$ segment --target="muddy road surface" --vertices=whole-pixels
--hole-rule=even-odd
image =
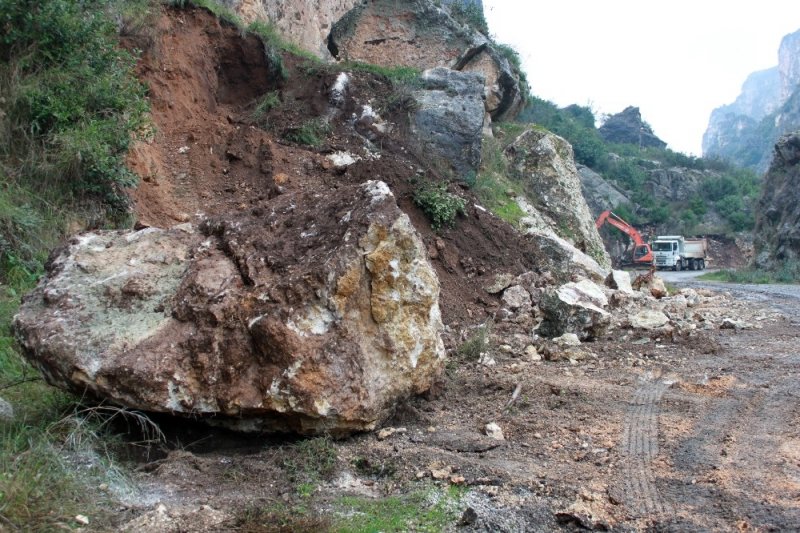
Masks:
[[[757,329],[748,324],[741,331],[735,328],[719,335],[720,351],[677,362],[670,370],[669,376],[642,385],[633,401],[647,417],[655,410],[659,418],[657,435],[653,423],[634,446],[648,460],[633,469],[632,483],[641,477],[639,508],[664,530],[709,531],[795,531],[800,529],[800,356],[798,349],[800,330],[800,287],[789,285],[742,285],[697,281],[692,272],[666,274],[663,278],[676,285],[726,292],[754,310],[761,308],[783,314],[781,321]],[[649,396],[641,399],[642,391],[650,391]],[[651,449],[659,443],[657,456]]]

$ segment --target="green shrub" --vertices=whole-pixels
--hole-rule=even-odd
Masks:
[[[299,483],[317,482],[329,478],[334,473],[338,456],[336,448],[332,440],[326,437],[318,437],[299,441],[289,449],[289,455],[283,462],[283,467],[292,481]]]
[[[0,205],[12,205],[11,209],[0,209],[0,262],[9,262],[13,258],[30,266],[55,243],[70,212],[95,212],[91,217],[100,226],[124,219],[128,206],[125,189],[136,183],[135,175],[125,166],[124,161],[131,138],[145,128],[148,108],[144,87],[134,76],[135,57],[117,46],[117,23],[141,19],[147,15],[136,11],[148,8],[142,0],[119,1],[103,0],[45,0],[41,1],[0,2],[0,175]]]
[[[378,499],[350,496],[340,498],[336,505],[339,517],[331,530],[337,532],[358,533],[377,532],[404,532],[408,531],[427,532],[450,531],[454,525],[460,513],[459,503],[467,491],[463,487],[452,486],[447,489],[433,488],[416,490],[406,494]]]
[[[325,136],[330,132],[330,125],[322,119],[312,119],[305,122],[301,125],[297,127],[288,128],[284,134],[284,138],[288,141],[303,145],[315,147],[321,145]]]
[[[257,121],[262,121],[269,111],[279,106],[281,102],[277,91],[272,91],[265,94],[258,102],[253,112],[253,118]]]
[[[434,230],[438,230],[445,226],[453,227],[458,214],[465,214],[466,201],[462,198],[447,191],[444,185],[425,184],[414,191],[413,200],[416,205],[422,209],[431,222],[431,225]]]
[[[490,347],[489,338],[491,327],[489,323],[478,326],[469,338],[457,348],[456,353],[460,359],[471,361],[476,361],[480,358],[481,354],[487,352]]]

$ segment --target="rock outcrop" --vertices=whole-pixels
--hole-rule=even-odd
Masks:
[[[644,186],[647,192],[651,197],[665,200],[671,202],[685,202],[698,195],[700,187],[704,182],[715,175],[711,172],[679,167],[651,169],[647,172],[648,178]]]
[[[764,181],[762,194],[756,211],[757,215],[754,233],[755,257],[756,265],[761,268],[774,269],[787,262],[796,262],[800,257],[800,131],[783,136],[775,146],[773,160]]]
[[[778,66],[751,74],[743,84],[741,93],[733,103],[714,109],[710,117],[707,129],[704,134],[702,147],[704,156],[724,159],[736,164],[762,172],[769,166],[772,155],[772,148],[782,134],[788,133],[800,127],[800,30],[783,37],[778,53]]]
[[[650,126],[642,119],[640,111],[638,107],[629,106],[620,113],[610,116],[598,130],[603,139],[612,143],[630,144],[646,147],[666,148],[666,143],[657,137]]]
[[[630,199],[618,187],[606,180],[600,175],[587,166],[578,164],[577,169],[581,184],[581,189],[590,211],[594,217],[598,216],[604,211],[608,209],[612,209],[618,206],[630,203]]]
[[[327,47],[328,36],[334,23],[354,7],[363,2],[360,0],[222,0],[221,3],[235,10],[247,24],[258,20],[272,23],[283,36],[304,49],[310,51],[322,59],[332,58]]]
[[[531,233],[549,233],[569,239],[576,248],[595,259],[602,267],[609,268],[610,261],[596,228],[581,190],[581,183],[575,163],[571,145],[564,139],[549,132],[530,128],[506,147],[505,156],[509,162],[510,176],[524,186],[527,197],[518,199],[519,206],[529,215],[523,222]]]
[[[41,369],[50,383],[81,393],[87,392],[130,408],[207,418],[239,430],[342,434],[372,429],[390,414],[397,400],[427,390],[441,369],[445,350],[440,337],[439,284],[422,241],[384,183],[372,180],[359,186],[344,186],[325,194],[308,192],[282,195],[253,208],[250,213],[209,219],[198,228],[187,224],[167,230],[151,228],[135,232],[103,232],[80,235],[53,257],[44,280],[26,299],[13,324],[26,356]]]
[[[481,151],[484,121],[483,78],[477,74],[457,71],[440,67],[425,71],[421,77],[422,88],[414,92],[413,96],[417,103],[417,109],[413,116],[412,128],[418,149],[428,157],[433,156],[435,165],[452,172],[463,181],[471,181],[475,178],[481,159]]]
[[[445,8],[438,7],[428,0],[411,0],[407,2],[396,2],[392,0],[377,0],[357,5],[332,27],[328,46],[333,56],[339,59],[364,62],[389,67],[406,66],[424,70],[440,67],[479,73],[483,76],[484,84],[483,92],[486,110],[494,120],[513,117],[521,110],[523,99],[519,77],[508,61],[492,44],[488,38],[472,28],[453,19]]]

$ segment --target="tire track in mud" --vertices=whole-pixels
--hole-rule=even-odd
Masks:
[[[647,379],[634,393],[625,417],[622,441],[622,453],[624,458],[622,487],[624,500],[631,510],[642,515],[667,514],[672,512],[671,506],[663,500],[657,488],[651,462],[658,454],[658,431],[659,401],[673,383],[672,381]]]

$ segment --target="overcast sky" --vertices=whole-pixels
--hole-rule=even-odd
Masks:
[[[777,65],[778,47],[783,36],[800,29],[800,0],[675,0],[658,2],[639,0],[554,0],[542,1],[483,0],[490,31],[497,41],[514,46],[519,52],[534,95],[564,106],[574,103],[591,106],[597,113],[617,113],[630,105],[639,107],[643,117],[653,128],[655,134],[676,151],[700,155],[702,139],[711,112],[715,107],[732,102],[738,96],[742,84],[750,73]]]

